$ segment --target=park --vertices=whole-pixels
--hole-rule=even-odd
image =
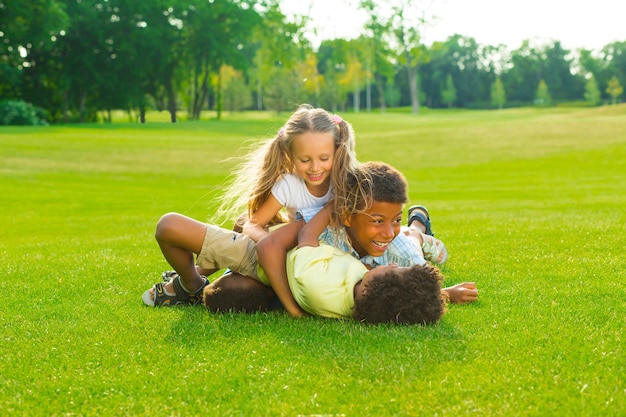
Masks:
[[[280,13],[280,0],[159,2],[39,0],[0,3],[0,245],[3,299],[0,305],[0,411],[7,416],[460,416],[626,416],[625,290],[626,105],[622,103],[626,74],[626,42],[614,41],[597,50],[567,48],[557,39],[540,45],[527,40],[515,48],[483,44],[461,33],[425,45],[421,33],[423,20],[411,20],[403,7],[383,7],[392,4],[419,4],[419,0],[357,2],[368,18],[362,35],[351,39],[325,39],[316,47],[305,37],[306,15],[294,20]],[[218,201],[235,168],[250,147],[274,136],[301,102],[324,108],[354,126],[358,160],[387,162],[406,176],[410,202],[403,208],[403,222],[412,203],[428,206],[437,238],[444,240],[450,257],[441,268],[445,286],[474,281],[480,290],[477,303],[448,305],[442,320],[430,325],[369,324],[317,317],[293,318],[283,310],[250,313],[211,313],[202,306],[146,307],[141,297],[169,268],[155,239],[155,225],[169,211],[229,227],[233,224],[217,216]]]
[[[429,206],[438,237],[446,241],[451,257],[442,269],[448,284],[475,280],[481,291],[477,304],[451,305],[440,323],[430,326],[364,326],[357,323],[318,318],[294,319],[281,312],[250,314],[211,314],[202,307],[146,308],[139,298],[167,267],[154,240],[154,227],[160,215],[173,210],[207,222],[214,214],[216,196],[241,150],[275,133],[287,116],[268,112],[234,114],[221,119],[171,124],[167,119],[142,124],[118,122],[110,124],[0,128],[0,160],[3,237],[0,247],[3,261],[2,350],[0,408],[9,415],[408,415],[622,415],[626,410],[623,340],[625,302],[623,249],[626,237],[623,226],[626,106],[620,105],[594,108],[508,109],[497,111],[428,111],[417,118],[408,110],[386,114],[342,113],[355,127],[359,160],[383,160],[401,170],[408,179],[411,202]]]

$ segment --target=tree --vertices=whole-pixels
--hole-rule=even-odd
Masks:
[[[189,110],[191,119],[199,119],[202,109],[206,106],[209,93],[209,81],[212,73],[218,74],[222,65],[226,64],[242,70],[246,65],[242,51],[251,41],[254,27],[261,22],[260,17],[253,7],[255,2],[230,0],[226,1],[214,1],[196,0],[187,5],[181,18],[183,25],[185,55],[190,63],[193,72],[192,89],[192,100]],[[218,119],[222,105],[218,94],[217,105]]]
[[[325,104],[331,109],[345,111],[345,107],[347,102],[349,93],[353,90],[352,77],[346,74],[350,68],[350,61],[354,55],[351,43],[342,39],[335,39],[333,40],[323,41],[320,46],[318,52],[320,73],[324,74],[325,82],[324,96],[328,98],[332,97],[335,101]],[[329,89],[334,89],[334,92],[326,91]]]
[[[619,98],[623,92],[623,88],[619,82],[618,78],[614,76],[609,80],[606,90],[607,94],[608,93],[612,100],[612,104],[616,104],[617,100],[617,98]]]
[[[457,98],[457,92],[453,82],[452,76],[448,73],[446,80],[446,84],[445,88],[442,93],[443,101],[448,104],[446,105],[450,108],[453,106]]]
[[[52,58],[53,52],[57,47],[56,42],[63,34],[68,24],[69,18],[63,7],[62,2],[53,0],[31,0],[27,1],[0,1],[0,98],[22,98],[26,92],[28,102],[48,108],[45,96],[54,92],[55,85],[45,85],[50,79],[44,80],[45,74],[38,69],[34,67]],[[24,76],[31,77],[25,84]]]
[[[246,84],[241,72],[236,70],[232,67],[224,64],[220,70],[220,75],[219,80],[214,80],[214,88],[221,88],[221,94],[225,109],[230,112],[240,111],[250,107],[252,104],[251,92]]]
[[[390,105],[388,106],[396,107],[400,104],[401,94],[397,87],[392,82],[386,84],[386,88],[384,93],[385,95],[385,101]]]
[[[500,77],[497,77],[491,87],[491,104],[501,110],[506,102],[506,93],[502,82]]]
[[[584,85],[583,77],[576,77],[572,72],[572,58],[569,50],[563,49],[559,41],[555,41],[550,45],[546,45],[538,50],[540,58],[539,66],[540,70],[540,77],[545,80],[550,87],[553,99],[562,101],[579,99],[583,95]]]
[[[540,80],[540,54],[536,49],[531,46],[529,41],[525,40],[519,48],[511,53],[510,68],[504,71],[501,76],[507,93],[507,100],[521,104],[529,104],[533,102],[537,86]]]
[[[79,2],[65,1],[67,14],[71,19],[65,35],[58,39],[58,58],[55,59],[58,70],[56,74],[47,66],[43,67],[47,76],[56,76],[57,87],[62,99],[57,107],[63,112],[59,116],[65,122],[94,122],[98,109],[125,108],[122,96],[126,90],[124,83],[110,95],[104,93],[108,86],[117,84],[114,69],[117,57],[116,48],[116,31],[120,18],[119,12],[114,14],[111,3],[104,3],[96,7],[96,0],[90,0]]]
[[[360,3],[360,8],[368,12],[369,19],[365,26],[370,36],[367,40],[367,49],[370,53],[371,60],[368,60],[369,67],[368,70],[373,76],[378,93],[379,103],[381,112],[385,112],[387,107],[386,92],[388,89],[393,87],[393,81],[394,69],[392,64],[391,49],[387,41],[389,34],[389,24],[381,20],[376,8],[376,2],[373,0],[362,0]]]
[[[399,49],[399,61],[404,67],[407,73],[412,109],[412,113],[415,114],[419,113],[419,100],[418,69],[421,63],[427,61],[427,51],[422,42],[420,31],[426,22],[426,10],[420,7],[419,0],[397,0],[392,8],[391,27],[396,39],[397,45]]]
[[[594,106],[598,105],[601,101],[600,91],[594,76],[592,73],[587,80],[585,86],[585,90],[584,97],[587,102]]]
[[[535,98],[535,105],[540,106],[549,106],[552,99],[546,82],[542,79],[540,81],[536,91]]]
[[[358,56],[358,39],[349,41],[350,46],[357,45],[357,48],[349,47],[353,52],[349,53],[346,67],[338,79],[338,84],[343,91],[350,92],[352,93],[352,102],[355,113],[360,110],[360,94],[369,77],[369,74],[363,66],[362,61]]]
[[[606,72],[606,77],[604,81],[608,86],[609,79],[617,78],[618,82],[617,85],[622,85],[626,84],[626,40],[621,42],[613,42],[603,48],[601,52],[601,56],[605,62]],[[603,85],[602,80],[598,79],[598,84]]]
[[[489,98],[489,88],[491,80],[488,73],[482,70],[487,62],[484,56],[483,48],[480,47],[474,38],[459,36],[461,35],[455,35],[448,38],[446,42],[449,52],[448,61],[451,65],[452,69],[449,73],[452,77],[457,87],[457,105],[466,106],[472,103],[481,102],[486,103]]]
[[[490,92],[490,87],[494,79],[495,68],[499,65],[495,61],[497,57],[498,48],[480,46],[475,39],[456,34],[447,38],[445,42],[434,42],[428,52],[429,58],[428,62],[422,65],[420,73],[422,91],[426,93],[428,105],[432,107],[448,106],[449,102],[443,98],[443,90],[448,83],[447,78],[449,74],[452,78],[456,91],[455,106],[460,107],[488,107]]]
[[[130,0],[116,0],[93,5],[88,8],[100,12],[96,15],[97,21],[84,23],[95,23],[94,28],[99,26],[101,31],[94,31],[95,36],[103,36],[105,40],[101,53],[102,57],[97,69],[98,83],[89,95],[91,106],[98,110],[106,110],[109,116],[104,120],[111,121],[110,112],[114,109],[126,109],[130,120],[134,120],[134,111],[139,110],[140,121],[145,123],[145,114],[147,107],[152,105],[151,92],[156,90],[153,85],[158,73],[156,69],[160,67],[161,61],[154,59],[155,52],[165,48],[158,42],[161,27],[153,27],[156,19],[163,19],[163,9],[159,2],[137,2]],[[73,37],[80,37],[81,31],[71,33]],[[143,68],[142,72],[136,69]]]
[[[264,101],[268,109],[271,109],[279,113],[285,110],[291,110],[294,103],[299,103],[304,94],[304,86],[296,71],[277,65],[269,75],[268,82],[264,90]]]
[[[434,42],[429,50],[430,59],[428,63],[424,64],[421,69],[422,87],[422,91],[426,96],[426,104],[432,108],[444,106],[444,101],[442,95],[442,87],[445,83],[447,74],[452,74],[457,69],[452,62],[453,58],[449,51],[449,45],[444,42]]]
[[[184,79],[186,75],[177,63],[182,59],[183,49],[182,45],[183,41],[182,21],[177,18],[175,13],[176,3],[172,0],[165,4],[160,0],[152,2],[132,2],[132,6],[140,9],[135,11],[136,27],[132,32],[133,48],[125,56],[126,61],[130,55],[133,59],[129,63],[134,66],[130,71],[139,77],[137,88],[139,92],[136,97],[136,104],[139,110],[139,118],[141,123],[145,123],[145,115],[149,102],[154,102],[158,111],[169,109],[171,122],[176,122],[177,96],[176,92],[179,91],[180,79]],[[147,100],[151,96],[153,100]]]
[[[371,26],[378,31],[374,36],[384,36],[388,34],[390,43],[396,51],[396,58],[406,73],[412,109],[413,114],[419,113],[420,96],[419,89],[418,69],[421,64],[427,61],[427,48],[423,45],[421,34],[427,21],[426,16],[427,9],[420,0],[383,0],[375,1],[361,0],[360,7],[368,12]]]
[[[302,81],[304,90],[307,96],[305,100],[301,100],[309,103],[319,103],[320,99],[321,87],[323,83],[323,77],[318,72],[318,65],[317,56],[313,53],[309,53],[304,61],[303,61],[297,65],[296,70],[299,74],[300,78]]]
[[[361,93],[365,88],[365,98],[366,102],[365,106],[368,112],[372,109],[372,84],[375,80],[372,70],[376,67],[376,60],[372,47],[375,43],[373,39],[360,36],[359,38],[349,41],[352,51],[349,58],[348,65],[348,72],[353,76],[353,106],[356,112],[360,111],[361,107]],[[381,100],[384,102],[384,98]]]
[[[268,108],[279,112],[288,108],[288,102],[291,98],[287,92],[293,90],[292,86],[285,85],[285,83],[295,77],[293,73],[297,71],[298,60],[306,58],[308,52],[305,48],[306,44],[302,39],[304,27],[308,17],[304,17],[298,22],[286,22],[286,18],[280,10],[278,2],[274,1],[270,4],[262,15],[263,23],[255,28],[256,49],[253,60],[254,66],[251,72],[251,82],[255,85],[256,109]]]
[[[323,80],[320,91],[320,106],[334,112],[338,112],[338,105],[341,101],[339,87],[337,79],[337,72],[334,66],[328,66],[325,72],[322,76]]]

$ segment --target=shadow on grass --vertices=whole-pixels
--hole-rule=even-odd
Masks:
[[[349,320],[344,321],[312,317],[297,319],[289,317],[284,311],[250,314],[224,313],[218,314],[207,312],[202,306],[192,307],[183,307],[179,318],[169,323],[169,332],[165,338],[166,342],[175,344],[185,350],[195,351],[199,348],[209,354],[220,351],[226,345],[231,354],[247,357],[251,351],[262,354],[274,355],[278,358],[290,357],[313,363],[330,359],[337,364],[347,365],[356,361],[388,361],[394,363],[417,360],[432,363],[463,361],[468,357],[464,334],[444,317],[441,322],[430,326],[365,325]]]

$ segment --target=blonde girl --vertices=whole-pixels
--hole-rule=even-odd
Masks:
[[[347,176],[357,165],[354,133],[351,125],[340,117],[320,108],[314,108],[306,104],[299,107],[279,131],[276,137],[268,141],[247,156],[244,163],[236,171],[222,198],[222,203],[218,211],[220,215],[245,212],[246,214],[239,222],[243,232],[257,242],[268,233],[267,226],[272,224],[295,220],[297,211],[301,209],[321,208],[330,200],[333,194],[343,195]]]
[[[246,220],[242,221],[243,236],[236,237],[220,234],[222,241],[217,238],[216,228],[177,213],[168,213],[159,220],[155,236],[165,258],[174,269],[163,274],[164,281],[156,284],[142,295],[145,305],[162,306],[200,303],[202,299],[202,290],[209,283],[205,277],[230,264],[218,265],[212,259],[216,250],[223,259],[239,259],[238,247],[232,250],[234,239],[252,240],[253,245],[268,234],[267,227],[273,223],[295,220],[297,211],[303,209],[320,209],[331,200],[333,193],[343,195],[349,173],[357,167],[354,132],[349,123],[325,110],[303,105],[296,110],[275,137],[247,156],[245,162],[236,171],[225,193],[218,213],[241,213],[245,206]]]

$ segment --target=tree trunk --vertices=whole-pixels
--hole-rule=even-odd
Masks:
[[[198,94],[198,99],[196,103],[196,107],[194,110],[194,120],[200,120],[201,112],[204,106],[207,101],[208,93],[209,88],[208,87],[209,71],[207,70],[204,75]]]
[[[68,92],[66,89],[63,94],[64,107],[63,116],[64,123],[67,124],[69,121],[69,105]]]
[[[218,73],[217,78],[216,98],[216,102],[217,120],[221,120],[222,108],[223,108],[222,89],[221,81],[222,83],[221,74]]]
[[[79,106],[79,123],[84,123],[85,115],[84,116],[86,99],[87,93],[83,92],[80,97]]]
[[[173,78],[176,64],[170,63],[166,68],[164,72],[164,79],[163,86],[165,91],[164,92],[167,102],[167,109],[170,114],[171,123],[177,123],[177,117],[176,112],[177,108],[176,99],[176,91],[175,91]]]
[[[263,109],[262,94],[262,83],[260,77],[259,78],[257,82],[257,110],[261,110]]]
[[[417,82],[417,66],[411,66],[407,63],[407,69],[411,100],[412,108],[412,114],[419,114],[419,94]]]
[[[371,88],[371,84],[368,80],[368,82],[366,86],[366,109],[368,113],[371,112],[372,107],[371,104],[371,95],[372,93]]]
[[[383,77],[379,76],[377,79],[376,83],[380,98],[380,107],[381,113],[385,113],[386,111],[385,89],[384,88]]]
[[[172,80],[169,75],[166,80],[165,85],[168,103],[168,110],[170,114],[171,123],[177,123],[176,108],[176,98]]]
[[[357,114],[360,110],[360,84],[358,78],[357,78],[355,82],[353,96],[353,104],[354,110]]]

